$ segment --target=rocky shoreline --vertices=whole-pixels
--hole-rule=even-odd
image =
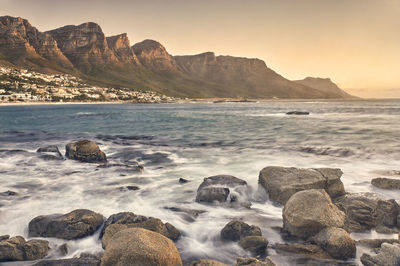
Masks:
[[[282,243],[269,244],[268,235],[262,235],[262,228],[270,226],[266,224],[248,225],[245,218],[232,220],[220,229],[220,241],[237,245],[248,253],[248,258],[237,258],[237,265],[278,265],[268,256],[272,251],[281,256],[295,256],[298,264],[313,265],[356,265],[355,258],[359,247],[367,247],[369,251],[362,254],[360,260],[363,265],[400,265],[400,248],[399,239],[363,239],[355,241],[351,234],[355,232],[366,232],[370,230],[385,234],[398,234],[400,227],[400,207],[396,201],[383,199],[373,193],[347,193],[341,180],[342,170],[332,168],[302,168],[267,166],[260,171],[258,182],[270,200],[278,206],[283,206],[282,214],[283,226],[274,229],[281,235]],[[31,261],[36,265],[225,265],[224,263],[204,258],[193,261],[182,261],[179,251],[175,244],[184,234],[179,228],[166,221],[157,218],[139,215],[128,211],[116,213],[106,218],[101,214],[85,209],[76,209],[64,214],[43,215],[34,218],[28,223],[29,241],[20,236],[0,235],[0,262],[11,261]],[[245,196],[250,188],[246,181],[230,175],[216,175],[205,178],[198,188],[193,201],[210,206],[251,208],[252,202]],[[107,155],[91,140],[81,140],[76,142],[67,144],[65,158],[56,146],[40,147],[36,152],[46,160],[75,160],[85,163],[95,163],[102,167],[108,167]],[[82,254],[76,258],[53,260],[47,257],[50,252],[57,252],[65,256],[69,253],[67,242],[57,245],[51,243],[54,238],[66,240],[81,239],[98,233],[104,252],[97,254]],[[398,189],[396,180],[374,179],[371,184],[388,189]],[[198,215],[200,211],[175,208],[173,211],[183,212],[193,216]],[[178,181],[184,186],[189,180],[182,179]],[[136,165],[137,171],[144,171],[143,167]],[[13,191],[6,191],[10,196]]]

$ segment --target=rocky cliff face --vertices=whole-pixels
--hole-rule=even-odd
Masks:
[[[89,22],[77,26],[71,25],[46,32],[49,34],[57,41],[59,47],[66,57],[77,67],[81,69],[89,69],[95,66],[102,66],[109,63],[118,62],[117,58],[109,48],[104,34],[101,28],[97,23]]]
[[[152,70],[157,72],[162,71],[172,71],[176,70],[176,63],[174,59],[166,50],[164,46],[157,42],[153,40],[145,40],[132,46],[133,51],[143,66],[144,66]]]
[[[32,57],[43,57],[51,62],[67,68],[71,68],[73,67],[71,63],[64,55],[58,47],[57,42],[48,34],[40,32],[25,19],[7,16],[0,17],[0,48],[3,52],[3,55],[17,61],[21,58]]]
[[[319,78],[307,77],[306,79],[300,80],[295,81],[296,83],[316,89],[322,92],[329,93],[335,93],[340,96],[344,98],[357,98],[353,96],[340,89],[339,87],[328,78]]]
[[[171,56],[160,42],[149,40],[145,40],[130,47],[129,39],[126,34],[122,34],[106,38],[101,28],[98,24],[90,22],[76,26],[70,25],[43,33],[31,26],[27,20],[5,16],[0,18],[0,59],[25,67],[31,67],[39,69],[60,71],[59,66],[82,72],[92,80],[108,86],[119,86],[154,90],[171,96],[201,98],[216,97],[265,98],[278,98],[282,99],[295,98],[311,99],[320,98],[350,98],[351,96],[341,90],[329,80],[308,78],[301,81],[289,81],[272,70],[262,60],[227,56],[216,56],[211,52],[186,56]]]
[[[130,43],[126,33],[125,33],[114,36],[108,37],[106,38],[108,46],[120,62],[131,64],[140,65],[140,61],[139,60],[134,53],[130,45]]]

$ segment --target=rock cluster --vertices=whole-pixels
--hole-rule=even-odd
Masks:
[[[44,258],[47,254],[49,249],[49,241],[34,239],[27,241],[21,236],[17,236],[10,238],[7,236],[0,236],[0,262],[9,261],[15,261],[36,260]]]

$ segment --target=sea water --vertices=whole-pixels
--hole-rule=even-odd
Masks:
[[[400,177],[400,100],[362,100],[358,101],[275,101],[246,103],[120,104],[73,104],[0,106],[0,193],[8,190],[18,192],[16,196],[0,196],[0,234],[28,236],[28,222],[36,216],[57,213],[66,213],[79,208],[89,209],[107,216],[123,211],[159,218],[165,222],[169,222],[179,229],[183,236],[176,244],[185,263],[198,258],[212,258],[232,265],[238,256],[250,256],[236,244],[220,241],[220,232],[224,225],[233,219],[239,219],[261,227],[263,234],[271,244],[283,241],[274,227],[282,225],[282,207],[271,202],[262,188],[258,186],[259,171],[266,166],[287,166],[312,168],[321,167],[341,168],[343,172],[342,180],[347,192],[377,192],[383,198],[400,200],[400,192],[375,188],[369,182],[376,177]],[[246,180],[251,189],[246,198],[252,203],[251,208],[236,206],[195,203],[196,191],[203,178],[219,174],[228,174]],[[66,144],[81,139],[94,140],[107,155],[111,167],[102,168],[95,164],[83,163],[71,160],[47,161],[40,158],[36,152],[39,147],[56,144],[64,154]],[[103,251],[97,234],[83,239],[71,241],[51,239],[50,258],[70,258],[85,252],[95,253]],[[269,255],[281,265],[294,265],[290,258],[275,253],[273,249],[268,249]],[[173,207],[201,211],[197,217],[171,210]],[[67,242],[70,252],[65,256],[58,254],[56,247]],[[353,234],[353,238],[378,237],[392,238],[371,232],[364,234]],[[306,116],[291,116],[284,113],[295,110],[311,112]],[[136,172],[133,167],[137,163],[144,166],[144,172]],[[132,191],[125,188],[130,185],[138,186],[140,190]],[[180,177],[191,181],[184,184],[178,182]],[[11,265],[27,265],[25,261]]]

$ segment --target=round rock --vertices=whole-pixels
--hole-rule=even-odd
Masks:
[[[284,229],[294,236],[305,238],[313,236],[326,227],[343,227],[345,220],[345,214],[336,207],[332,202],[328,194],[323,189],[313,189],[309,190],[306,190],[295,193],[286,203],[283,210],[283,223]]]
[[[354,258],[356,254],[356,243],[344,229],[332,227],[330,227],[322,230],[313,238],[316,243],[330,255],[334,258],[338,259],[345,260],[349,258]]]
[[[158,233],[153,232],[142,228],[130,228],[119,232],[114,235],[107,246],[103,257],[102,258],[101,266],[123,266],[127,265],[138,266],[162,265],[181,266],[182,263],[179,252],[171,240]]]

